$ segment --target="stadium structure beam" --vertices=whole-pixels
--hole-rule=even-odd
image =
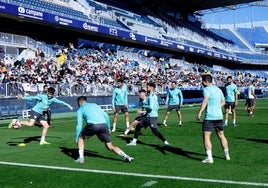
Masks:
[[[249,4],[252,6],[257,6],[264,7],[268,7],[268,2],[262,1],[256,1],[258,2],[253,2]]]

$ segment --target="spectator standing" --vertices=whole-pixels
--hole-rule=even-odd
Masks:
[[[204,145],[206,152],[207,156],[205,160],[202,160],[203,163],[208,163],[212,164],[213,162],[212,147],[211,139],[210,139],[213,129],[215,130],[221,143],[221,145],[224,151],[224,155],[226,160],[230,160],[228,145],[227,139],[226,138],[224,134],[223,119],[222,106],[226,104],[224,99],[223,92],[216,86],[212,85],[212,77],[210,74],[206,74],[202,76],[202,83],[204,87],[203,91],[203,95],[204,97],[196,118],[198,119],[196,120],[201,120],[201,116],[203,111],[205,111],[205,115],[204,120],[202,124],[203,138]]]
[[[166,122],[169,116],[170,112],[174,109],[176,110],[179,122],[178,124],[181,128],[182,124],[182,117],[180,109],[181,109],[183,102],[183,97],[182,92],[178,87],[177,89],[177,85],[175,81],[172,81],[171,86],[167,93],[166,104],[168,106],[164,117],[163,125],[166,126],[167,126]]]
[[[112,95],[112,105],[114,112],[113,123],[113,127],[112,132],[114,132],[116,131],[116,127],[118,118],[118,115],[120,111],[124,113],[125,115],[126,126],[128,129],[129,125],[129,121],[128,104],[128,94],[126,86],[123,84],[123,80],[122,79],[118,79],[117,82],[117,87],[113,90]]]
[[[10,81],[8,85],[9,91],[9,95],[12,96],[17,96],[19,94],[19,90],[17,81],[13,76],[12,78],[11,76]]]

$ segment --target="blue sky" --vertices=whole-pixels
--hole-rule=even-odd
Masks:
[[[208,26],[214,24],[218,25],[221,24],[230,24],[234,25],[234,23],[238,24],[241,23],[245,24],[246,27],[247,23],[250,25],[251,21],[258,22],[263,21],[267,21],[268,24],[268,0],[266,0],[262,2],[265,2],[267,5],[267,7],[253,6],[251,7],[243,6],[239,9],[234,10],[230,10],[224,9],[224,10],[220,12],[214,13],[205,14],[202,18]]]

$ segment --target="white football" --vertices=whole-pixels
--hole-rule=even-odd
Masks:
[[[16,129],[19,129],[21,127],[20,122],[18,119],[14,119],[12,123],[12,127]]]

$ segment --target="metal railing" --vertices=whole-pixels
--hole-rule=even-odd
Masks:
[[[78,96],[82,95],[89,96],[111,96],[114,86],[112,85],[94,85],[90,84],[86,85],[80,84],[49,84],[49,87],[51,87],[55,88],[55,96]],[[0,83],[0,97],[15,97],[19,95],[26,96],[33,96],[38,94],[42,92],[43,86],[44,84],[38,84],[22,83],[24,84],[18,83],[13,83],[9,82],[11,83]],[[128,90],[128,94],[131,95],[137,95],[138,91],[141,87],[142,86],[133,85],[129,85],[125,84]],[[156,91],[157,94],[163,94],[166,92],[165,87],[159,86],[157,86]]]

